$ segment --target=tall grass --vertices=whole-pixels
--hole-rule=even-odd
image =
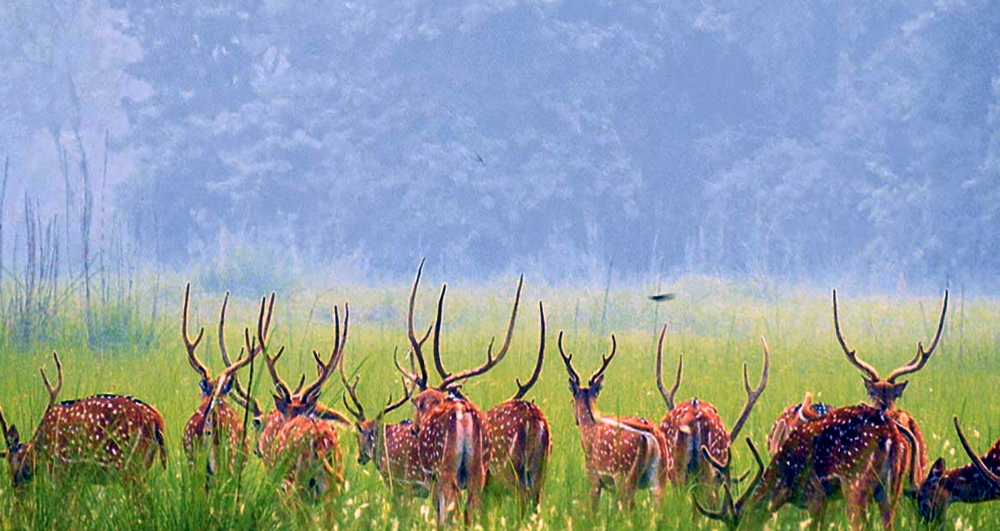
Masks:
[[[544,299],[550,331],[545,368],[530,396],[548,414],[554,435],[549,475],[540,513],[519,522],[513,502],[494,498],[477,523],[486,529],[718,529],[722,526],[694,516],[687,490],[672,487],[662,508],[653,506],[647,493],[639,493],[635,511],[619,512],[608,495],[592,508],[565,373],[556,353],[555,336],[562,329],[578,370],[586,377],[611,345],[601,326],[616,334],[620,352],[608,370],[599,408],[607,414],[639,414],[658,422],[666,409],[653,381],[654,347],[659,320],[669,324],[664,363],[685,355],[685,372],[678,398],[695,396],[714,403],[730,425],[745,401],[739,365],[747,361],[753,375],[762,363],[758,336],[765,334],[773,352],[770,383],[742,432],[762,444],[778,412],[810,391],[823,401],[841,405],[860,402],[864,389],[858,373],[843,357],[834,337],[828,294],[822,291],[753,289],[694,276],[662,288],[679,296],[657,307],[632,286],[613,286],[605,299],[604,290],[537,287],[528,282],[511,352],[500,366],[463,388],[470,398],[485,409],[516,392],[515,379],[529,376],[537,347],[538,317],[533,300]],[[87,344],[81,300],[72,299],[63,307],[58,329],[27,351],[7,344],[0,354],[0,404],[8,421],[17,424],[24,438],[35,429],[48,400],[36,371],[50,362],[49,349],[58,348],[65,370],[64,400],[99,393],[132,394],[156,406],[167,420],[168,469],[153,468],[139,493],[118,486],[56,485],[39,476],[21,497],[13,496],[8,468],[0,472],[0,529],[407,529],[432,526],[434,515],[429,501],[393,498],[373,468],[359,468],[354,433],[342,432],[341,445],[346,455],[344,492],[312,504],[282,495],[277,481],[253,458],[244,475],[238,500],[234,480],[220,479],[206,496],[202,468],[189,469],[181,448],[181,429],[199,401],[198,377],[188,366],[179,334],[182,279],[165,278],[159,316],[133,345],[115,342],[100,354]],[[971,297],[964,301],[962,334],[957,333],[959,312],[949,313],[943,341],[926,368],[913,376],[900,405],[918,419],[933,458],[944,456],[952,467],[967,462],[949,422],[958,413],[975,447],[984,452],[1000,434],[1000,405],[990,398],[1000,369],[1000,338],[994,324],[1000,308],[998,300]],[[359,394],[365,404],[379,404],[399,388],[390,361],[394,346],[405,347],[405,307],[408,285],[324,287],[321,283],[293,282],[311,288],[279,294],[271,343],[289,347],[279,366],[288,381],[315,373],[310,349],[329,350],[333,340],[329,307],[349,299],[352,311],[347,360],[350,369],[365,360]],[[910,360],[918,342],[933,335],[939,301],[935,296],[916,298],[861,297],[841,292],[841,319],[848,339],[861,356],[885,372]],[[516,280],[497,284],[454,283],[449,286],[442,348],[449,368],[456,369],[481,363],[491,336],[503,334]],[[214,334],[222,293],[197,292],[192,297],[192,326],[207,328],[199,356],[217,371],[220,365]],[[952,506],[948,519],[975,529],[1000,528],[997,505]],[[240,344],[243,327],[255,322],[257,299],[247,296],[233,299],[227,320],[229,345]],[[429,325],[437,295],[429,278],[418,302],[417,327]],[[799,529],[807,514],[786,507],[769,529]],[[898,510],[900,529],[916,528],[915,509],[904,499]],[[268,408],[269,379],[258,369],[254,392]],[[338,408],[342,391],[338,382],[328,383],[322,400]],[[742,442],[733,448],[737,469],[750,468],[751,460]],[[830,513],[835,529],[847,529],[841,502]],[[388,420],[395,422],[411,413],[405,406]]]

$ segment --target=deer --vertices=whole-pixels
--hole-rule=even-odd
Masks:
[[[733,500],[729,453],[724,463],[716,459],[702,446],[702,455],[723,477],[724,496],[721,510],[709,510],[702,505],[694,492],[692,497],[697,511],[709,518],[722,521],[731,529],[763,529],[773,514],[787,504],[806,509],[811,517],[810,528],[816,530],[825,529],[825,519],[830,501],[845,499],[848,519],[852,530],[864,529],[868,522],[868,505],[876,499],[883,525],[886,530],[893,529],[895,507],[902,491],[907,469],[912,474],[916,442],[913,433],[884,411],[863,404],[836,409],[824,416],[802,425],[792,432],[766,468],[752,440],[745,439],[757,466],[757,470],[747,489],[737,500]]]
[[[390,395],[387,403],[374,419],[366,418],[363,405],[357,395],[357,386],[360,380],[360,375],[355,377],[353,384],[349,381],[344,371],[344,363],[341,359],[340,370],[341,379],[346,391],[343,400],[346,410],[355,418],[358,446],[358,464],[364,466],[370,461],[374,461],[377,470],[392,492],[424,498],[430,494],[430,486],[421,466],[416,434],[409,419],[396,424],[385,425],[382,421],[383,417],[409,402],[412,396],[412,389],[403,378],[403,396],[395,402]],[[350,397],[353,407],[347,402]]]
[[[167,456],[164,438],[165,423],[161,414],[153,407],[136,398],[124,395],[100,394],[74,400],[58,401],[63,385],[63,374],[61,361],[57,353],[53,351],[52,356],[57,369],[56,385],[52,386],[44,370],[40,369],[43,383],[49,395],[49,402],[30,441],[22,442],[16,425],[8,425],[0,409],[0,423],[7,449],[3,454],[8,462],[15,491],[21,493],[36,474],[42,473],[57,482],[66,477],[84,477],[96,482],[105,482],[115,477],[128,485],[138,484],[157,460],[166,469]]]
[[[928,456],[925,442],[916,420],[908,413],[897,408],[895,403],[902,395],[908,383],[907,381],[897,382],[897,378],[917,372],[923,368],[935,350],[943,332],[948,304],[948,290],[945,290],[937,330],[929,348],[925,350],[922,342],[918,342],[916,355],[910,362],[891,371],[885,379],[881,379],[877,370],[870,364],[859,358],[855,350],[850,348],[841,330],[838,308],[837,291],[833,289],[833,314],[835,331],[839,343],[849,362],[861,372],[870,405],[889,414],[893,418],[910,430],[915,438],[917,450],[916,468],[914,478],[924,479],[928,464]]]
[[[303,491],[316,499],[332,489],[339,490],[343,482],[343,460],[336,424],[321,417],[317,410],[320,391],[343,356],[349,327],[349,308],[346,304],[342,335],[338,308],[334,306],[333,315],[335,343],[329,358],[324,362],[317,351],[313,351],[313,356],[320,368],[317,379],[303,389],[299,386],[294,394],[278,373],[276,365],[284,352],[282,346],[272,358],[267,352],[263,327],[259,325],[256,340],[251,340],[247,330],[246,341],[248,350],[253,350],[259,344],[275,389],[273,399],[277,412],[270,415],[261,435],[260,449],[266,468],[284,472],[286,486],[291,490]]]
[[[1000,438],[981,459],[971,445],[962,430],[957,415],[953,421],[959,439],[965,451],[971,459],[971,463],[954,469],[946,469],[945,458],[939,458],[933,463],[927,476],[915,491],[906,494],[916,501],[920,518],[925,522],[932,523],[937,527],[943,527],[947,507],[953,503],[976,503],[1000,499],[1000,478],[995,471],[1000,469]]]
[[[667,406],[667,410],[659,426],[666,440],[668,451],[671,457],[668,461],[667,477],[674,484],[684,484],[693,481],[699,486],[716,485],[720,479],[708,462],[702,458],[700,447],[705,446],[712,457],[717,460],[725,458],[732,440],[737,437],[766,386],[769,374],[770,354],[766,340],[761,336],[763,351],[763,367],[757,388],[750,386],[747,363],[743,363],[743,385],[748,398],[731,431],[727,430],[716,408],[708,402],[694,398],[675,405],[675,396],[681,382],[683,373],[683,356],[679,357],[674,384],[668,391],[665,387],[662,376],[663,343],[667,328],[665,324],[660,331],[656,356],[656,372],[657,386]]]
[[[534,511],[538,508],[544,484],[547,463],[551,449],[551,434],[548,421],[542,410],[532,401],[523,399],[537,381],[543,365],[545,345],[545,320],[543,303],[539,301],[540,338],[536,364],[527,382],[522,384],[519,378],[514,380],[518,388],[514,396],[486,411],[487,435],[491,451],[487,469],[487,489],[511,492],[518,501],[523,516],[528,510]]]
[[[650,489],[658,505],[667,481],[667,471],[672,465],[665,438],[659,427],[645,419],[631,416],[615,417],[602,415],[596,408],[597,399],[603,387],[604,373],[615,356],[617,347],[615,336],[611,335],[611,352],[603,357],[601,365],[584,386],[579,375],[572,365],[573,354],[566,354],[563,347],[563,334],[560,330],[558,341],[559,351],[569,377],[569,386],[573,401],[575,418],[579,430],[590,487],[591,506],[596,507],[605,488],[610,487],[617,489],[619,506],[626,508],[633,508],[635,492],[639,488]]]
[[[424,263],[422,259],[416,274],[410,296],[407,320],[407,335],[420,372],[406,371],[394,360],[396,367],[419,391],[411,400],[415,410],[412,428],[417,437],[420,462],[429,483],[439,525],[447,522],[452,508],[457,506],[461,488],[467,491],[464,515],[465,524],[470,526],[474,514],[480,510],[490,452],[486,417],[478,407],[463,396],[460,390],[461,383],[487,372],[503,360],[510,347],[524,276],[520,277],[505,339],[497,354],[493,354],[493,341],[488,345],[486,362],[477,367],[452,374],[444,369],[440,351],[440,338],[443,306],[447,285],[443,286],[438,300],[436,321],[419,340],[414,329],[414,306]],[[433,346],[434,363],[441,380],[437,387],[429,387],[426,363],[421,350],[433,328]]]
[[[803,402],[787,406],[776,420],[767,438],[769,456],[774,456],[793,431],[803,424],[816,420],[824,416],[834,408],[830,404],[819,402],[813,402],[812,393],[806,392]]]
[[[245,436],[245,422],[250,419],[236,411],[225,399],[231,396],[238,405],[253,414],[254,420],[258,420],[260,416],[259,403],[247,393],[239,383],[237,371],[251,363],[260,352],[259,345],[245,357],[243,349],[236,363],[232,363],[229,357],[224,335],[225,317],[229,294],[225,296],[220,314],[218,333],[219,346],[226,368],[214,379],[205,364],[197,357],[196,351],[204,336],[204,328],[200,329],[195,339],[191,339],[188,329],[189,322],[190,282],[185,289],[182,307],[182,322],[181,331],[189,365],[200,377],[201,402],[189,419],[183,431],[183,445],[190,466],[194,466],[202,452],[207,451],[206,470],[206,490],[210,485],[210,480],[217,470],[217,454],[229,455],[229,467],[235,469],[242,468],[249,453],[249,441]],[[261,303],[259,319],[265,337],[270,324],[274,298],[273,293],[265,315],[265,299]]]

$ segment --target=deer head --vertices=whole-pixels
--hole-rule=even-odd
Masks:
[[[581,378],[572,365],[573,353],[565,354],[562,341],[563,333],[561,330],[558,339],[558,347],[569,377],[569,386],[573,399],[575,409],[576,421],[578,425],[583,421],[592,422],[596,420],[594,414],[597,399],[603,387],[604,373],[616,354],[617,345],[615,335],[611,334],[611,350],[609,354],[602,357],[602,364],[591,376],[586,386],[581,386]]]
[[[757,465],[757,469],[748,487],[740,497],[734,501],[732,493],[732,487],[733,481],[730,468],[731,460],[731,450],[727,454],[727,460],[724,464],[713,458],[705,445],[700,448],[703,458],[707,460],[723,479],[724,499],[722,507],[719,511],[712,511],[704,508],[692,492],[692,499],[697,510],[706,517],[725,522],[730,529],[734,529],[738,527],[745,506],[760,483],[763,476],[765,467],[759,453],[751,439],[747,436],[746,441]]]
[[[182,338],[187,352],[189,365],[202,377],[198,384],[204,401],[199,409],[204,409],[203,426],[198,426],[203,433],[210,436],[214,419],[212,413],[218,404],[228,396],[232,396],[238,404],[251,412],[254,427],[259,427],[261,412],[258,402],[243,388],[238,379],[237,371],[251,363],[262,350],[263,344],[241,350],[235,364],[230,359],[225,339],[225,318],[229,295],[227,291],[220,313],[218,336],[220,352],[226,367],[215,379],[195,352],[204,336],[204,328],[200,329],[193,341],[188,332],[189,320],[190,282],[185,287],[182,309]],[[262,299],[258,321],[258,326],[262,339],[267,337],[272,315],[275,296],[272,292],[269,304],[266,298]],[[250,354],[244,357],[245,352]]]
[[[390,395],[388,402],[373,420],[366,418],[363,406],[356,392],[360,376],[355,377],[353,384],[349,381],[344,371],[342,359],[339,369],[341,379],[346,391],[343,400],[344,405],[348,412],[354,417],[359,449],[358,463],[363,466],[369,461],[377,458],[378,440],[383,416],[397,409],[409,401],[412,395],[412,387],[407,385],[405,379],[402,380],[403,394],[401,399],[394,401]],[[350,397],[353,407],[348,402],[348,397]]]
[[[874,406],[884,410],[890,410],[895,409],[895,401],[900,398],[908,382],[897,382],[898,377],[914,373],[922,369],[936,348],[944,327],[948,300],[948,290],[944,291],[941,313],[936,333],[928,349],[925,351],[922,342],[918,342],[916,355],[909,363],[894,370],[883,381],[872,365],[860,359],[854,350],[849,347],[841,331],[839,320],[837,297],[837,291],[833,289],[833,314],[836,333],[838,341],[848,359],[862,374],[868,396]]]
[[[0,428],[3,432],[7,450],[2,454],[7,458],[13,480],[15,486],[22,485],[31,479],[34,471],[34,457],[32,453],[32,443],[22,443],[18,429],[15,425],[8,426],[0,409]],[[52,386],[45,373],[44,369],[39,369],[45,387],[50,397],[45,414],[47,415],[57,403],[58,396],[61,391],[63,383],[63,374],[61,362],[57,353],[53,351],[52,356],[57,369],[57,383],[55,387]]]
[[[974,450],[963,432],[957,416],[952,418],[956,432],[963,447],[970,458],[972,464],[955,469],[947,470],[944,458],[939,458],[932,466],[926,478],[915,493],[908,493],[911,497],[915,497],[920,516],[925,521],[942,522],[948,505],[955,502],[973,502],[994,499],[1000,494],[1000,478],[985,465],[983,461]]]
[[[304,377],[294,393],[277,373],[276,364],[285,350],[283,346],[274,357],[268,356],[265,348],[265,358],[268,371],[274,383],[275,391],[273,397],[276,408],[285,419],[308,415],[316,416],[329,415],[331,411],[317,404],[322,387],[338,364],[343,355],[347,340],[349,325],[349,306],[345,303],[345,316],[343,322],[343,335],[340,331],[341,324],[338,307],[334,306],[333,313],[335,344],[327,361],[323,361],[319,353],[315,349],[312,353],[317,365],[319,374],[315,380],[303,389]],[[264,340],[262,328],[258,328],[258,341],[263,346]],[[252,347],[254,343],[247,332],[247,342]]]

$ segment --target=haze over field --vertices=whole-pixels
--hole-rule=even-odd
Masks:
[[[821,2],[727,2],[392,1],[313,4],[289,1],[233,2],[17,1],[0,4],[0,157],[9,157],[2,255],[25,254],[24,196],[38,202],[42,224],[56,214],[62,267],[77,269],[87,241],[91,260],[118,252],[130,261],[180,268],[245,261],[291,273],[336,270],[357,278],[409,277],[421,255],[448,277],[478,278],[522,270],[552,279],[603,278],[609,265],[625,276],[695,273],[816,280],[847,279],[872,288],[937,290],[950,280],[990,289],[1000,262],[1000,6],[991,1]],[[88,210],[94,225],[82,230]]]

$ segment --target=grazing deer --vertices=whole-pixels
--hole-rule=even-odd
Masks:
[[[547,463],[551,449],[551,436],[548,422],[542,410],[532,401],[522,399],[536,382],[540,374],[544,359],[545,341],[545,321],[543,305],[539,301],[540,329],[539,348],[535,367],[529,380],[524,384],[516,380],[518,391],[510,398],[486,412],[490,456],[487,473],[487,489],[496,484],[503,490],[514,493],[521,507],[522,514],[528,510],[537,510],[543,488]]]
[[[636,488],[649,488],[658,502],[661,498],[671,457],[667,450],[666,441],[659,427],[642,418],[604,416],[597,411],[596,403],[603,386],[604,373],[616,353],[616,337],[611,335],[612,345],[610,354],[602,357],[602,365],[590,378],[586,386],[582,386],[580,377],[572,365],[572,354],[568,355],[563,351],[561,331],[558,340],[559,351],[569,376],[569,386],[572,394],[576,421],[580,434],[588,477],[591,484],[590,491],[592,506],[596,507],[603,489],[608,486],[617,489],[619,505],[628,508],[633,507]]]
[[[979,457],[969,443],[959,424],[958,418],[954,416],[953,421],[959,438],[972,463],[955,469],[946,469],[945,458],[939,458],[931,467],[928,475],[915,493],[907,493],[916,499],[919,513],[922,520],[935,523],[940,527],[943,523],[947,507],[952,503],[975,503],[1000,499],[1000,478],[994,470],[1000,470],[1000,440],[997,440],[983,458]]]
[[[835,329],[838,341],[847,358],[862,374],[870,404],[874,407],[887,412],[892,417],[911,431],[916,441],[917,450],[916,469],[913,476],[919,480],[924,477],[928,462],[928,458],[925,441],[915,419],[905,411],[897,409],[895,403],[901,396],[907,385],[908,381],[896,382],[899,377],[917,372],[922,369],[933,353],[941,337],[945,322],[948,300],[948,289],[944,293],[942,307],[936,334],[928,349],[925,351],[922,342],[918,342],[916,355],[909,363],[892,371],[886,379],[882,380],[873,366],[859,358],[854,350],[849,347],[841,331],[838,311],[837,292],[833,289],[833,313]]]
[[[802,403],[790,405],[777,418],[767,439],[768,445],[768,452],[771,456],[775,455],[793,431],[802,425],[822,417],[833,409],[829,404],[812,402],[812,394],[807,392]]]
[[[770,355],[766,341],[761,337],[763,349],[763,366],[759,383],[755,389],[750,386],[747,363],[743,363],[743,379],[747,400],[731,432],[727,430],[715,407],[708,402],[694,398],[676,405],[674,398],[681,382],[683,371],[683,357],[679,357],[675,381],[670,390],[665,389],[662,377],[663,344],[666,328],[664,324],[659,337],[656,358],[656,369],[657,385],[668,409],[660,424],[660,429],[665,437],[670,457],[667,475],[671,483],[682,484],[694,480],[700,485],[715,485],[719,481],[715,471],[702,457],[700,449],[704,445],[711,456],[717,460],[723,459],[729,450],[730,442],[738,435],[767,384],[769,371]]]
[[[185,426],[183,434],[183,445],[190,464],[194,465],[202,451],[207,450],[206,472],[209,478],[217,471],[217,453],[229,454],[229,466],[234,469],[242,467],[249,452],[249,441],[244,435],[244,416],[227,403],[225,398],[231,396],[242,408],[252,410],[255,419],[261,414],[256,400],[249,396],[239,383],[237,371],[252,362],[260,351],[259,347],[243,357],[245,350],[241,350],[240,356],[234,365],[229,358],[224,335],[225,314],[228,301],[227,293],[220,312],[219,331],[219,348],[226,366],[217,378],[213,378],[206,367],[196,355],[197,348],[204,336],[203,327],[192,342],[188,331],[190,284],[186,285],[182,307],[182,336],[187,352],[189,365],[202,377],[199,383],[202,401]],[[272,293],[269,309],[265,317],[265,300],[261,304],[259,320],[265,336],[269,327],[274,298]]]
[[[355,377],[354,384],[350,383],[344,371],[342,359],[339,372],[346,391],[343,399],[344,405],[348,412],[355,417],[359,453],[358,464],[363,466],[373,460],[378,472],[394,493],[404,493],[416,497],[426,497],[430,492],[430,486],[421,466],[416,435],[411,420],[405,420],[398,424],[383,424],[382,418],[409,401],[412,395],[412,388],[403,382],[404,393],[401,399],[394,402],[390,396],[389,401],[373,420],[366,418],[363,406],[356,393],[357,387],[360,377]],[[353,403],[353,407],[347,402],[348,396]]]
[[[339,313],[336,305],[333,312],[335,345],[327,361],[323,362],[318,352],[314,351],[313,355],[320,369],[317,379],[300,392],[301,386],[293,393],[277,372],[276,364],[284,351],[283,347],[272,357],[267,354],[263,328],[258,326],[257,341],[265,357],[266,365],[277,392],[273,396],[277,414],[271,413],[261,435],[260,448],[266,467],[284,471],[287,484],[296,489],[302,489],[315,496],[320,496],[332,488],[338,489],[343,483],[343,460],[335,423],[321,418],[321,414],[330,412],[325,407],[318,411],[318,401],[322,387],[340,361],[346,345],[349,323],[349,307],[345,306],[345,317],[341,336]],[[256,349],[247,332],[248,349]]]
[[[734,502],[732,495],[732,481],[729,476],[729,459],[724,464],[718,461],[703,447],[702,454],[723,477],[724,499],[722,507],[719,511],[708,511],[694,495],[695,508],[707,517],[723,521],[732,529],[762,529],[771,516],[787,503],[806,509],[811,517],[811,529],[825,529],[825,518],[829,502],[842,497],[846,503],[848,519],[853,530],[863,529],[868,523],[868,507],[874,498],[878,503],[884,528],[893,529],[894,510],[903,486],[905,472],[915,458],[915,440],[911,432],[885,412],[867,405],[860,405],[836,409],[820,418],[802,425],[791,433],[766,469],[755,446],[748,437],[747,443],[759,468],[746,491]]]
[[[31,440],[22,444],[16,425],[8,426],[0,410],[0,422],[7,448],[5,455],[9,464],[14,487],[20,490],[40,471],[57,481],[62,477],[86,477],[96,481],[103,481],[114,475],[129,483],[139,482],[158,457],[165,469],[167,457],[164,440],[164,419],[156,409],[131,396],[103,394],[75,400],[57,401],[63,382],[62,364],[54,351],[53,357],[57,370],[57,384],[53,388],[44,371],[40,370],[44,385],[49,395],[49,402]]]
[[[440,353],[440,334],[446,285],[442,288],[437,307],[437,318],[425,334],[418,340],[414,327],[414,305],[424,262],[420,263],[410,295],[407,323],[408,338],[419,369],[419,374],[405,370],[394,360],[397,369],[419,389],[419,393],[411,399],[415,409],[413,429],[417,435],[421,466],[431,485],[438,523],[445,523],[452,508],[456,506],[461,489],[466,489],[467,495],[464,518],[467,525],[471,523],[473,514],[479,511],[490,452],[485,415],[470,401],[463,397],[459,390],[462,382],[485,373],[494,367],[505,357],[510,345],[523,283],[523,275],[519,281],[505,339],[499,351],[493,356],[493,341],[488,345],[486,362],[478,367],[452,374],[444,369]],[[430,333],[434,329],[433,350],[435,367],[442,379],[437,388],[430,388],[422,348]]]

